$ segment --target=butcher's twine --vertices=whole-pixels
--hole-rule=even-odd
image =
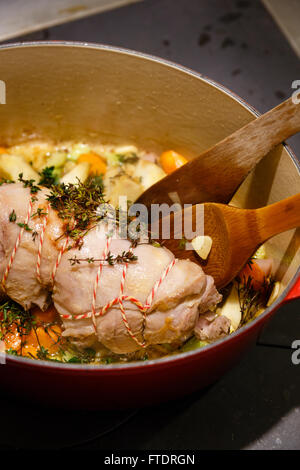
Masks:
[[[121,277],[120,291],[119,296],[109,302],[104,306],[100,310],[96,311],[96,302],[97,292],[103,269],[103,265],[108,255],[112,237],[108,237],[102,256],[103,261],[100,261],[97,272],[94,284],[92,302],[92,311],[84,314],[75,315],[61,314],[61,318],[68,320],[79,320],[91,318],[95,331],[97,331],[96,317],[105,315],[112,306],[119,304],[122,318],[126,329],[131,338],[141,347],[146,347],[145,341],[141,342],[133,333],[128,322],[123,302],[129,301],[136,305],[143,314],[143,320],[145,321],[147,311],[151,308],[155,295],[160,286],[171,270],[176,262],[176,258],[170,262],[152,288],[144,304],[132,296],[124,295],[125,284],[128,267],[128,262],[124,266]],[[50,204],[47,207],[47,213],[43,214],[43,222],[39,240],[36,270],[37,279],[41,284],[41,277],[40,273],[42,248],[44,241],[45,232],[50,212]],[[13,263],[16,253],[21,241],[25,229],[23,226],[19,233],[3,276],[2,283],[3,290],[5,290],[5,286],[8,275]],[[51,275],[53,285],[55,276],[63,254],[68,246],[70,236],[66,236],[65,240],[59,252]],[[27,225],[31,216],[33,205],[31,199],[24,224]]]
[[[1,282],[3,290],[5,291],[6,280],[7,280],[9,272],[12,266],[16,253],[21,241],[25,229],[24,225],[23,227],[21,227],[18,235],[13,249],[9,260],[7,265]],[[33,205],[31,199],[30,201],[26,217],[24,223],[25,227],[27,225],[31,216],[32,209]]]
[[[41,255],[44,238],[46,226],[48,221],[48,217],[50,210],[50,206],[48,203],[47,209],[47,213],[43,215],[43,223],[42,228],[39,239],[38,254],[37,258],[36,273],[38,281],[41,283],[40,267],[41,263]]]

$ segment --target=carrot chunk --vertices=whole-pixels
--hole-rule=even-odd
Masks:
[[[172,150],[168,150],[168,151],[163,152],[160,157],[160,162],[163,169],[167,174],[169,174],[173,172],[177,169],[184,165],[188,161],[185,157],[178,153]]]
[[[80,155],[77,161],[79,163],[86,162],[90,163],[90,174],[98,174],[98,175],[107,173],[106,172],[106,164],[102,158],[97,154],[96,153],[91,151],[91,152],[83,154]]]
[[[241,282],[246,285],[248,281],[249,282],[250,282],[254,290],[260,290],[264,287],[266,282],[266,278],[265,274],[258,264],[253,260],[252,259],[250,263],[249,261],[241,271],[238,277],[239,277]]]
[[[17,351],[21,348],[22,338],[22,336],[18,330],[17,324],[13,324],[10,329],[10,331],[6,333],[3,339],[5,344],[5,348],[7,349],[11,349]]]
[[[39,322],[51,323],[55,321],[57,316],[57,312],[53,305],[52,305],[45,311],[44,312],[37,307],[35,307],[32,311],[32,313],[36,321]]]

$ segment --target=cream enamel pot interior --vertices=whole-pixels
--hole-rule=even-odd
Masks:
[[[0,144],[7,144],[24,139],[29,135],[56,139],[79,139],[98,140],[107,143],[131,143],[156,152],[172,148],[192,158],[256,117],[256,111],[240,98],[222,86],[196,73],[169,62],[134,52],[94,44],[45,42],[40,43],[12,44],[0,47],[0,79],[6,83],[6,105],[0,105]],[[0,366],[0,389],[37,400],[41,398],[63,406],[76,406],[86,408],[103,408],[137,406],[170,399],[204,387],[213,382],[235,363],[249,346],[254,343],[262,328],[282,303],[300,295],[299,272],[299,229],[276,236],[267,243],[268,254],[274,258],[276,265],[276,277],[283,284],[279,299],[257,319],[230,336],[203,349],[152,361],[122,365],[92,366],[61,364],[8,356],[6,364]],[[299,163],[287,147],[281,146],[268,154],[241,186],[232,201],[235,205],[250,208],[266,205],[299,192],[300,180]]]

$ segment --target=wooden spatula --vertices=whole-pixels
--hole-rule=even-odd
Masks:
[[[271,205],[257,209],[241,209],[226,205],[214,203],[208,203],[188,208],[182,211],[182,224],[174,224],[174,214],[171,215],[171,239],[159,239],[160,243],[171,250],[178,259],[189,259],[201,265],[205,273],[212,275],[218,288],[224,287],[235,277],[260,245],[268,239],[275,235],[290,229],[300,226],[300,193]],[[204,206],[204,234],[211,237],[212,245],[210,253],[205,261],[200,258],[194,250],[186,250],[178,236],[179,230],[181,231],[184,223],[190,227],[192,222],[196,227],[195,220],[196,214],[203,212],[199,210],[200,206]],[[178,221],[179,211],[175,215]]]
[[[275,108],[251,122],[186,164],[151,187],[140,196],[137,202],[145,204],[149,208],[151,204],[155,203],[159,204],[164,203],[173,204],[169,194],[176,191],[182,204],[195,204],[203,202],[220,202],[225,203],[229,202],[234,193],[247,175],[272,148],[286,139],[300,131],[300,104],[294,104],[291,98]]]

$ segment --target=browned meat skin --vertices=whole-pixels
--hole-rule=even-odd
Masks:
[[[37,277],[36,273],[39,239],[43,224],[43,217],[32,217],[28,224],[32,231],[24,231],[23,236],[5,284],[5,293],[28,309],[35,305],[45,310],[51,298],[60,315],[80,315],[91,312],[94,285],[99,263],[82,263],[71,266],[70,257],[101,259],[107,242],[107,227],[104,223],[90,231],[85,237],[81,248],[74,248],[64,253],[58,266],[53,286],[51,276],[59,252],[64,242],[62,220],[58,218],[57,213],[50,208],[41,255],[41,283]],[[204,312],[221,300],[211,277],[205,275],[199,266],[187,260],[178,260],[156,292],[145,320],[142,313],[134,303],[124,300],[125,312],[131,333],[140,343],[155,344],[183,341],[192,335],[200,312]],[[82,319],[63,319],[65,329],[63,334],[83,345],[102,345],[117,354],[127,354],[138,350],[142,347],[131,337],[122,318],[119,306],[115,305],[102,316],[96,318],[96,332],[90,318]],[[0,186],[0,277],[2,278],[20,230],[18,222],[24,223],[31,197],[29,189],[20,183]],[[146,244],[135,247],[134,253],[138,258],[137,262],[128,265],[123,294],[133,297],[144,304],[152,288],[175,256],[169,250]],[[104,265],[96,293],[96,311],[102,309],[106,304],[120,295],[121,276],[125,265]],[[110,252],[115,255],[129,250],[131,242],[114,236],[111,241]],[[36,213],[38,207],[47,210],[46,189],[36,194],[37,200],[33,204],[32,214]],[[17,217],[16,222],[10,222],[9,217],[14,209]],[[33,230],[38,233],[34,241],[32,237]]]
[[[206,341],[214,341],[223,337],[229,334],[230,330],[230,320],[226,317],[221,315],[217,316],[212,312],[208,312],[200,315],[194,330],[195,335],[199,340]]]

